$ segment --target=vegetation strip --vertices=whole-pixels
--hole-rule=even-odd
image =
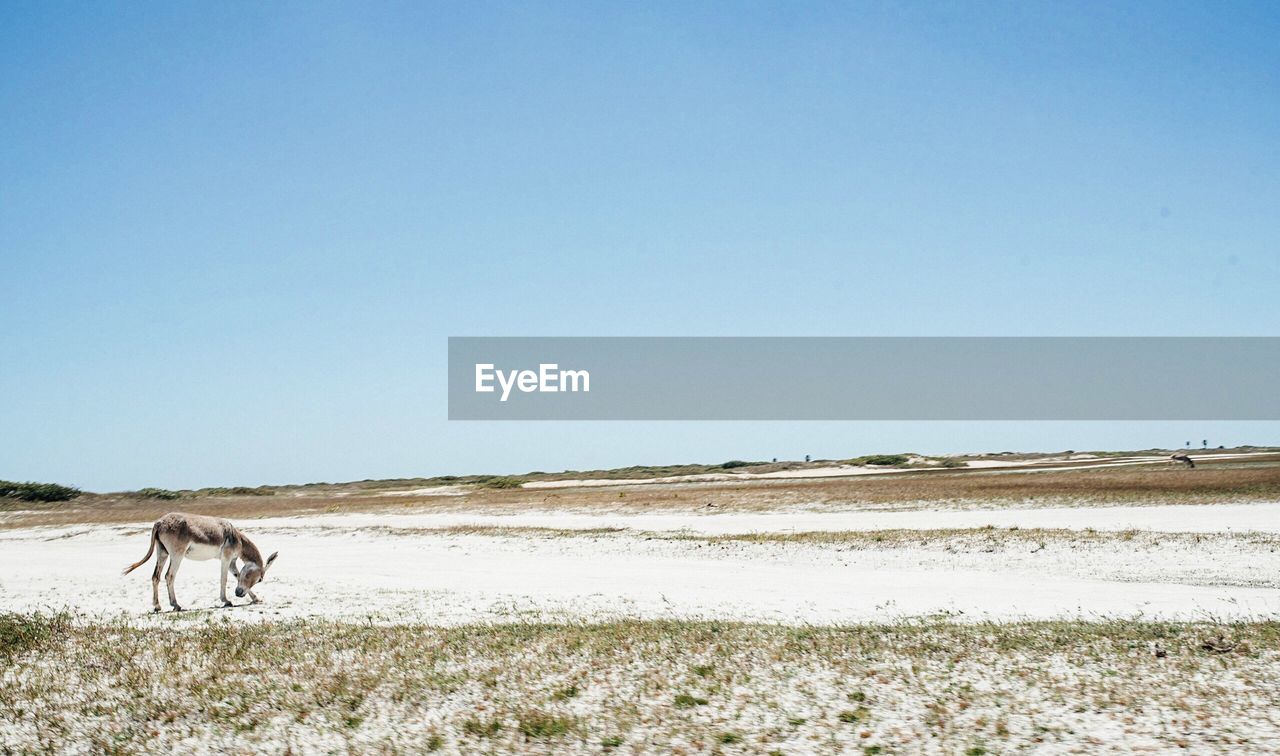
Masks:
[[[1237,503],[1280,501],[1280,459],[1264,456],[1204,464],[1194,469],[1158,465],[1139,468],[1045,469],[1027,474],[975,469],[953,472],[942,468],[924,473],[848,478],[764,479],[589,488],[527,489],[516,478],[473,476],[445,493],[387,496],[387,489],[371,489],[364,483],[313,486],[205,489],[197,493],[150,489],[116,494],[76,493],[74,500],[43,500],[38,497],[71,495],[63,490],[45,491],[42,484],[22,484],[33,493],[0,495],[0,528],[15,528],[54,525],[150,521],[171,509],[234,519],[334,513],[427,511],[456,512],[528,512],[532,506],[563,511],[642,513],[682,511],[747,512],[811,509],[894,511],[950,509]]]
[[[1264,747],[1280,734],[1280,623],[1049,622],[963,625],[940,620],[835,628],[668,621],[591,624],[504,624],[445,627],[302,621],[240,626],[221,621],[175,620],[170,627],[139,629],[126,621],[92,622],[65,615],[2,614],[0,618],[0,743],[19,751],[77,748],[116,752],[167,752],[176,748],[521,751],[534,747],[586,753],[620,746],[645,750],[702,749],[738,743],[750,751],[825,752],[934,747],[951,752],[1002,752],[1024,747],[1100,743],[1103,736],[1158,748]]]
[[[1209,542],[1223,542],[1247,546],[1280,546],[1280,534],[1259,532],[1188,533],[1146,531],[1137,529],[1119,530],[1026,528],[989,526],[970,528],[926,529],[891,529],[860,531],[767,532],[708,535],[691,533],[646,531],[617,527],[583,528],[564,528],[524,526],[456,525],[436,528],[373,526],[364,531],[404,537],[440,536],[469,536],[526,539],[628,537],[649,540],[708,543],[741,543],[825,545],[871,549],[927,547],[931,545],[948,546],[970,542],[986,545],[1004,545],[1057,543],[1092,544],[1126,543],[1148,546],[1171,545],[1191,545]],[[341,534],[348,532],[345,528],[310,527],[302,529],[308,532],[329,530]]]

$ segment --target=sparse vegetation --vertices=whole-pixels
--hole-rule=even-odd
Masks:
[[[464,525],[435,528],[410,528],[388,529],[389,533],[407,536],[438,535],[471,535],[520,539],[585,538],[617,537],[625,539],[640,536],[649,541],[676,541],[706,544],[803,544],[860,550],[933,549],[954,553],[977,552],[990,553],[1032,546],[1038,552],[1052,544],[1077,550],[1094,545],[1105,547],[1116,542],[1123,542],[1146,549],[1168,548],[1193,548],[1201,545],[1220,544],[1224,547],[1280,549],[1280,535],[1266,532],[1198,533],[1157,532],[1137,530],[1057,529],[986,526],[967,528],[805,531],[793,532],[754,532],[717,535],[670,532],[635,532],[620,528],[562,528]],[[710,676],[715,669],[709,665],[697,665],[691,671],[698,676]]]
[[[512,510],[528,511],[531,504],[560,509],[606,508],[625,512],[673,511],[712,508],[718,511],[764,511],[796,507],[830,509],[937,509],[1259,502],[1280,500],[1280,454],[1233,460],[1202,460],[1195,469],[1162,465],[1061,470],[1051,469],[1012,474],[974,468],[950,470],[905,468],[891,475],[802,479],[747,479],[676,486],[653,484],[613,488],[563,488],[552,491],[467,485],[496,476],[457,478],[454,482],[464,495],[389,496],[381,489],[365,489],[361,483],[325,488],[319,485],[285,488],[203,489],[183,498],[182,509],[192,513],[237,518],[343,512],[403,511],[407,507],[437,511]],[[0,528],[82,523],[137,522],[156,517],[155,501],[133,495],[85,494],[70,503],[18,505],[18,499],[0,498],[0,510],[12,513],[0,520]],[[763,465],[752,472],[770,470],[774,465]]]
[[[848,464],[858,466],[899,466],[907,464],[911,458],[907,455],[903,454],[880,454],[864,456],[848,460]]]
[[[180,492],[166,489],[149,487],[138,490],[136,494],[139,498],[161,500],[178,500],[184,495]]]
[[[484,478],[477,483],[482,487],[493,489],[517,489],[522,487],[523,483],[518,479],[509,477],[493,476]]]
[[[497,736],[503,729],[503,723],[497,719],[481,719],[473,717],[463,721],[462,726],[463,733],[478,738],[491,738]]]
[[[0,616],[0,659],[7,660],[18,654],[38,649],[50,643],[70,627],[70,616],[64,613],[53,614],[37,613],[30,614],[3,612]]]
[[[867,715],[867,710],[861,707],[856,710],[843,710],[838,716],[839,721],[845,723],[856,723],[864,720]]]
[[[274,488],[267,486],[252,487],[240,486],[234,486],[232,487],[216,487],[200,489],[195,493],[204,496],[212,497],[235,496],[274,496],[276,492]]]
[[[359,743],[359,750],[494,752],[585,751],[643,744],[643,750],[672,751],[691,741],[788,753],[810,751],[816,731],[832,751],[879,753],[885,744],[961,753],[980,747],[992,752],[1072,748],[1090,733],[1119,733],[1160,750],[1263,750],[1280,735],[1280,623],[1046,622],[1000,624],[911,621],[896,624],[826,628],[683,621],[435,626],[295,621],[243,626],[219,619],[138,627],[126,622],[5,614],[0,623],[0,741],[13,751],[171,751],[177,743],[214,743],[231,752],[324,749],[323,743]],[[735,695],[670,694],[669,684],[714,658],[718,684]],[[587,674],[600,693],[558,702],[536,692]],[[1204,650],[1206,640],[1226,637],[1233,652]],[[1168,727],[1185,718],[1195,726]],[[869,684],[876,694],[858,697]]]
[[[575,723],[573,719],[569,717],[540,711],[523,711],[518,716],[518,731],[528,739],[542,739],[555,738],[565,735],[574,727]]]

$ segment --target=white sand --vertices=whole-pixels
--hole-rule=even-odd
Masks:
[[[980,528],[985,526],[1113,531],[1136,530],[1163,532],[1257,532],[1280,533],[1280,502],[1252,504],[1190,505],[1167,505],[1122,507],[1048,508],[884,512],[875,511],[740,513],[707,513],[637,514],[613,513],[592,514],[537,510],[521,514],[423,513],[413,514],[341,514],[258,519],[241,524],[254,532],[277,528],[336,528],[346,530],[365,528],[441,528],[463,526],[574,529],[622,528],[644,532],[684,532],[708,535],[829,531],[857,531]],[[76,527],[49,532],[73,532]],[[7,537],[0,531],[0,544]]]
[[[647,540],[643,532],[594,537],[514,537],[413,531],[459,524],[510,525],[561,528],[623,527],[641,531],[685,530],[708,533],[1002,526],[1207,533],[1253,531],[1280,532],[1280,504],[937,512],[600,516],[549,513],[506,516],[434,515],[339,515],[247,521],[241,524],[264,550],[281,550],[276,570],[258,592],[266,604],[229,610],[242,618],[379,616],[384,619],[450,623],[519,618],[701,617],[803,623],[865,622],[944,613],[970,619],[1130,616],[1195,619],[1280,616],[1280,586],[1268,576],[1280,575],[1280,558],[1269,548],[1170,548],[1143,555],[1123,539],[1082,554],[1057,551],[1035,557],[1024,550],[958,555],[912,549],[850,551],[838,546]],[[0,533],[0,604],[7,609],[71,608],[94,614],[143,616],[150,605],[150,566],[122,578],[120,568],[140,558],[146,549],[146,524],[17,530]],[[178,581],[179,599],[190,609],[209,609],[216,604],[217,563],[186,561]]]

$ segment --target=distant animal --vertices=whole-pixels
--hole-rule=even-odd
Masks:
[[[1194,468],[1195,466],[1194,462],[1187,454],[1175,454],[1171,456],[1171,460],[1182,463],[1189,468]]]
[[[264,561],[259,550],[231,521],[205,516],[175,512],[164,515],[152,525],[149,550],[141,560],[123,570],[126,575],[146,562],[155,551],[157,556],[152,578],[154,612],[161,612],[158,591],[161,573],[167,559],[171,560],[165,579],[169,602],[173,611],[183,611],[175,596],[174,583],[178,569],[185,558],[201,561],[217,558],[221,561],[220,598],[224,606],[233,606],[226,594],[228,571],[237,577],[235,595],[242,598],[247,594],[253,603],[260,601],[251,589],[264,579],[267,571],[278,557],[278,551]],[[236,560],[244,563],[237,568]]]

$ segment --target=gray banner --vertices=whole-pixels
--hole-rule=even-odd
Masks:
[[[975,337],[780,337],[453,337],[449,339],[449,419],[455,420],[1280,420],[1280,337]]]

